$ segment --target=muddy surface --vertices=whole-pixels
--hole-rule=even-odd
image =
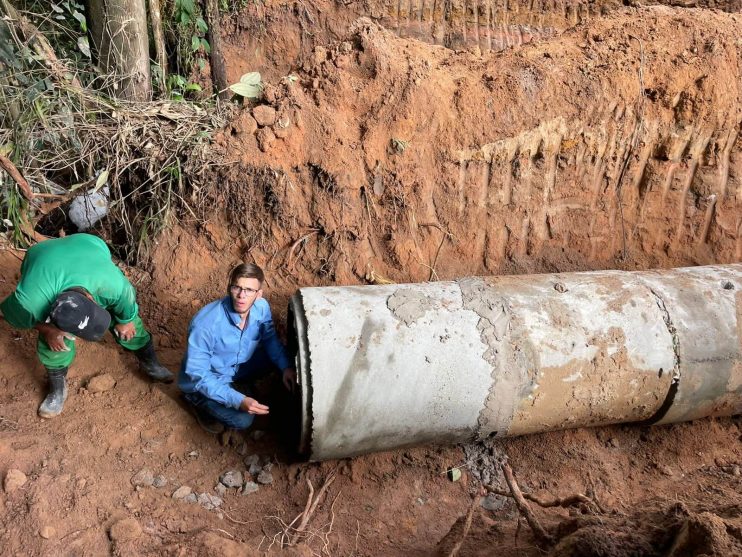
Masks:
[[[741,95],[742,23],[738,2],[703,4],[709,8],[609,3],[407,4],[381,2],[315,3],[277,1],[252,4],[229,20],[224,31],[231,79],[259,69],[267,81],[261,127],[247,106],[214,142],[213,159],[212,219],[207,224],[177,223],[159,241],[146,268],[126,270],[139,291],[141,309],[166,365],[178,369],[189,319],[204,304],[223,294],[227,270],[240,259],[255,261],[267,270],[267,295],[279,324],[285,319],[288,298],[299,285],[400,283],[490,275],[616,268],[639,269],[742,261],[742,110]],[[315,464],[292,463],[275,420],[257,423],[255,432],[224,443],[201,430],[179,400],[176,386],[150,385],[112,340],[84,344],[70,373],[71,393],[62,417],[42,422],[35,412],[45,392],[42,368],[34,359],[35,333],[14,331],[0,321],[0,554],[9,555],[447,555],[462,537],[466,515],[480,480],[505,489],[498,462],[507,458],[523,491],[546,499],[584,493],[600,508],[533,508],[554,542],[543,551],[509,498],[491,495],[476,504],[460,555],[742,555],[742,422],[739,417],[653,427],[615,426],[527,436],[476,447],[427,447]],[[337,475],[297,544],[281,550],[284,529],[304,510],[311,480],[315,492],[335,470]],[[13,289],[23,253],[0,250],[0,296]],[[247,473],[249,486],[215,490],[228,471]],[[459,466],[463,477],[451,482],[446,471]]]

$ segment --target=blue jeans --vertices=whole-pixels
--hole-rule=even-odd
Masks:
[[[197,392],[183,394],[184,398],[200,412],[204,412],[228,428],[242,430],[249,428],[253,424],[254,416],[242,410],[228,407]],[[263,377],[277,369],[270,360],[262,346],[258,348],[251,358],[240,366],[233,379],[231,386],[236,389],[235,384],[239,386],[238,391],[242,392],[245,385]]]

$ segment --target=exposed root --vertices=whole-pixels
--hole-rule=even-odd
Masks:
[[[474,512],[480,501],[482,495],[478,494],[473,498],[467,513],[464,525],[460,539],[457,542],[453,547],[447,557],[457,557],[470,530]]]
[[[511,467],[506,463],[501,463],[501,468],[513,498],[519,511],[524,517],[534,534],[539,545],[548,546],[552,545],[554,541],[553,537],[543,528],[526,501],[515,479]]]

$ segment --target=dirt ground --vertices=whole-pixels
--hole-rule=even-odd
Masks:
[[[279,326],[285,319],[288,298],[298,286],[443,280],[466,276],[617,268],[636,269],[742,261],[742,19],[739,2],[704,3],[705,8],[592,2],[494,3],[278,1],[250,4],[224,24],[230,78],[259,69],[267,83],[262,109],[245,108],[213,143],[214,165],[203,170],[213,183],[207,224],[175,223],[154,248],[148,266],[125,269],[138,290],[143,315],[169,368],[179,369],[188,322],[200,306],[223,294],[227,269],[240,260],[255,261],[268,271],[267,295]],[[523,491],[546,499],[585,493],[596,505],[534,510],[553,542],[540,545],[508,497],[477,499],[459,555],[580,555],[621,556],[742,555],[742,418],[719,418],[653,428],[627,425],[549,433],[467,447],[426,447],[314,464],[292,462],[272,421],[225,445],[200,429],[180,401],[176,386],[151,385],[112,340],[83,344],[70,375],[70,397],[60,418],[43,422],[35,412],[45,393],[43,370],[34,358],[35,333],[12,330],[0,321],[0,472],[5,481],[0,497],[0,555],[448,555],[462,538],[465,519],[482,477],[506,490],[497,463],[506,456]],[[246,472],[257,459],[274,480],[245,495],[230,487],[217,507],[204,495],[199,503],[172,497],[182,486],[211,496],[224,471]],[[337,475],[297,544],[282,549],[282,532],[305,507],[309,479],[316,490],[335,470]],[[0,297],[13,290],[23,253],[0,250]],[[449,481],[447,468],[461,468],[461,480]]]

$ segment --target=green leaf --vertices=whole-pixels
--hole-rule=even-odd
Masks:
[[[80,36],[77,40],[77,45],[79,49],[86,57],[91,58],[91,53],[87,36]]]
[[[259,98],[262,92],[262,85],[258,84],[252,84],[244,83],[240,82],[229,86],[229,89],[235,93],[249,99],[254,99]]]
[[[86,18],[85,17],[82,13],[76,10],[72,13],[72,14],[74,18],[75,19],[80,23],[80,27],[83,32],[86,32],[87,30]]]
[[[201,45],[201,43],[200,38],[194,35],[191,39],[191,48],[193,52],[194,52],[198,51]]]
[[[185,87],[185,91],[202,91],[202,89],[200,85],[196,83],[190,83]]]
[[[183,10],[180,14],[180,23],[183,25],[187,25],[190,21],[190,19],[189,14],[184,11]]]
[[[207,55],[210,54],[211,51],[209,42],[205,39],[201,39],[200,42],[201,46],[203,47],[205,52]]]
[[[196,20],[195,25],[196,23],[196,28],[200,33],[204,33],[204,34],[208,31],[208,27],[206,23],[202,17],[197,17]]]
[[[51,6],[52,10],[57,13],[61,14],[64,13],[64,10],[60,7],[55,4],[52,3]]]
[[[251,85],[260,85],[262,88],[262,80],[261,76],[259,72],[251,72],[243,75],[240,79],[240,83]]]

